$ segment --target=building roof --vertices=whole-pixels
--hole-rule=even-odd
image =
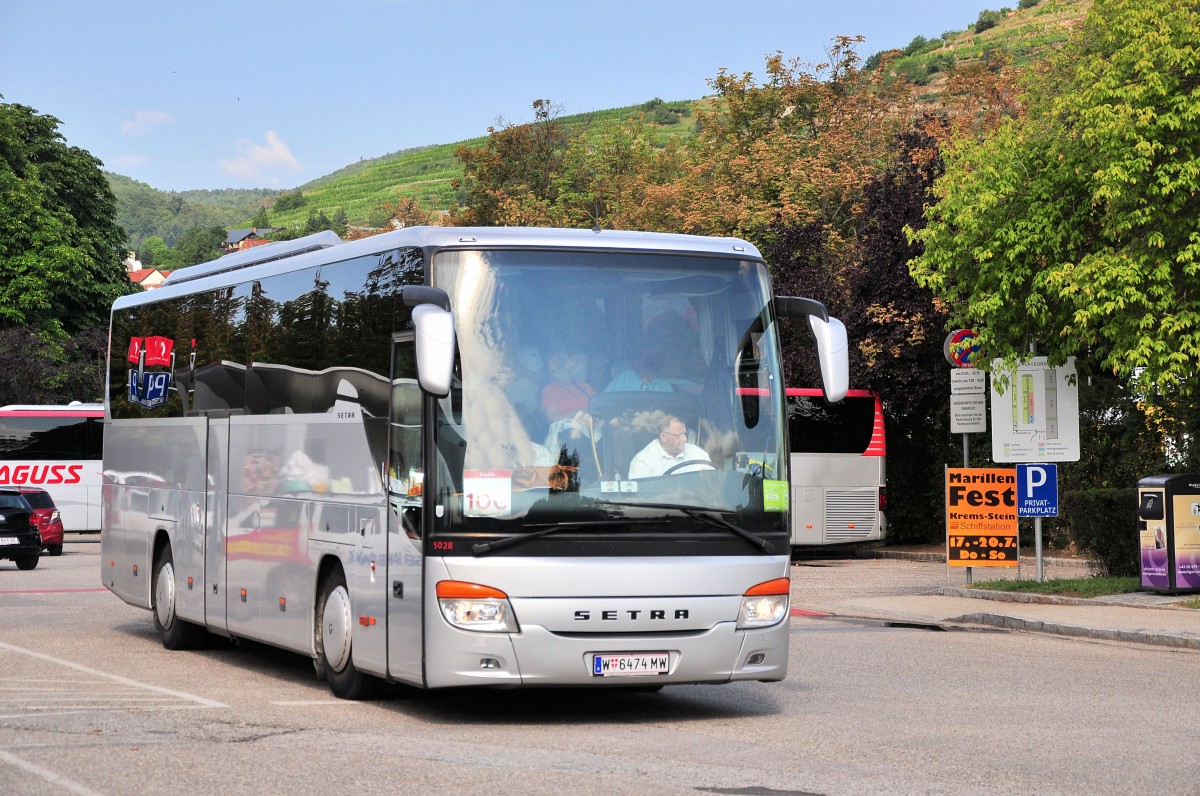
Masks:
[[[262,228],[234,229],[229,231],[226,242],[227,245],[236,245],[248,238],[271,234],[283,228],[266,227]]]

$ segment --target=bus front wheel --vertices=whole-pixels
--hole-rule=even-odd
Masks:
[[[353,620],[352,609],[344,574],[338,569],[324,578],[315,612],[314,641],[315,654],[314,663],[319,677],[323,677],[329,684],[332,692],[337,697],[350,700],[368,698],[374,690],[375,679],[359,671],[353,666],[351,653]]]
[[[159,633],[164,647],[169,650],[180,650],[191,649],[202,645],[206,632],[203,628],[179,618],[176,609],[176,585],[171,548],[168,544],[162,548],[155,562],[152,589],[152,611],[155,626]]]

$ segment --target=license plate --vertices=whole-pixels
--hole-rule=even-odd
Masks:
[[[0,545],[15,545],[20,543],[17,537],[0,537]]]
[[[669,653],[613,654],[593,654],[592,670],[593,676],[617,676],[659,674],[666,674],[669,669]]]

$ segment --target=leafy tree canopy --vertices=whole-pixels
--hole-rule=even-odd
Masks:
[[[84,150],[67,145],[58,130],[59,120],[23,105],[0,103],[0,328],[34,327],[53,338],[105,322],[112,301],[134,289],[121,263],[126,234],[115,222],[115,199],[102,172],[100,162]]]
[[[1026,357],[1031,341],[1056,364],[1073,355],[1088,358],[1124,378],[1136,374],[1146,389],[1168,395],[1193,393],[1200,351],[1200,139],[1200,14],[1185,0],[1098,0],[1069,46],[1043,70],[1030,77],[1027,116],[1002,122],[994,134],[982,140],[964,140],[944,151],[947,172],[934,186],[939,201],[927,210],[928,226],[914,235],[926,248],[911,264],[913,277],[942,297],[955,324],[976,328],[985,351],[1012,362]]]
[[[199,227],[193,227],[186,231],[174,248],[172,254],[172,261],[173,267],[182,267],[207,262],[222,256],[222,246],[228,237],[224,228],[220,227],[203,228]]]

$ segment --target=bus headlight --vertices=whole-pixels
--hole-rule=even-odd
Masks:
[[[788,578],[781,578],[758,584],[745,592],[741,604],[737,625],[739,629],[768,627],[779,623],[787,616],[790,602],[790,582]]]
[[[480,632],[519,632],[519,626],[507,596],[503,591],[478,584],[455,581],[442,581],[437,583],[436,589],[440,611],[447,622],[457,628]]]

